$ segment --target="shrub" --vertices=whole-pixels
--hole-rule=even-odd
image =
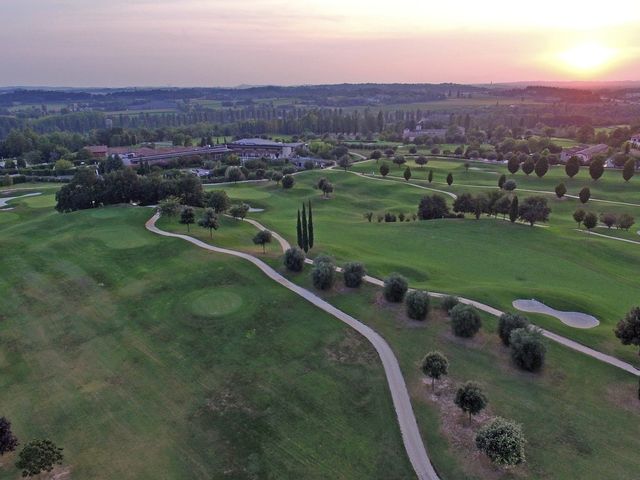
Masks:
[[[538,329],[528,328],[520,328],[512,331],[509,340],[511,348],[511,356],[516,365],[525,370],[533,372],[539,370],[542,366],[544,362],[546,352],[546,348],[542,340],[542,335]]]
[[[458,298],[454,296],[446,296],[441,300],[441,305],[442,309],[449,313],[454,307],[460,303]]]
[[[415,290],[413,290],[406,295],[406,305],[408,317],[415,320],[424,320],[426,317],[430,309],[430,300],[427,292]]]
[[[363,264],[356,262],[351,262],[344,265],[343,269],[343,273],[345,285],[349,288],[357,288],[361,286],[363,279],[366,274],[366,270]]]
[[[521,328],[527,328],[529,325],[529,320],[525,317],[516,313],[505,313],[499,317],[498,334],[505,346],[509,346],[510,336],[513,330]]]
[[[408,289],[408,282],[401,274],[393,273],[384,279],[384,296],[387,301],[391,302],[398,303],[402,301]]]
[[[616,224],[617,220],[617,216],[615,213],[609,212],[605,212],[600,215],[600,220],[609,228],[610,228]]]
[[[439,351],[433,351],[428,353],[423,359],[421,368],[424,374],[432,379],[432,390],[435,386],[435,381],[448,373],[448,369],[449,363],[447,358]]]
[[[470,422],[472,415],[475,415],[484,409],[488,403],[488,399],[478,384],[474,382],[467,382],[457,390],[454,402],[463,412],[468,413]]]
[[[291,175],[285,175],[282,179],[281,181],[283,189],[289,189],[293,187],[295,182],[294,177]]]
[[[328,257],[319,257],[315,260],[312,272],[312,280],[314,287],[323,290],[327,290],[331,288],[335,281],[335,266],[332,259]]]
[[[479,430],[475,440],[477,448],[490,458],[492,462],[501,466],[514,466],[525,462],[525,447],[526,441],[523,434],[521,426],[517,424],[498,417],[490,423]]]
[[[454,335],[465,338],[471,338],[478,332],[481,327],[482,322],[478,312],[473,306],[461,304],[459,304],[451,309],[450,314],[452,325],[452,330]]]
[[[284,263],[287,269],[291,271],[298,272],[302,271],[306,257],[304,252],[300,248],[296,247],[292,247],[285,252]]]
[[[585,216],[583,222],[584,225],[589,231],[597,226],[598,219],[597,215],[593,212],[587,212]]]
[[[580,202],[584,204],[587,203],[590,198],[591,193],[589,187],[585,187],[580,190],[579,195]]]
[[[517,188],[517,184],[515,180],[511,179],[509,179],[503,184],[502,188],[507,191],[512,191],[516,189]]]
[[[567,190],[567,189],[564,183],[561,182],[561,183],[556,186],[555,189],[556,196],[559,198],[561,198],[566,194]]]

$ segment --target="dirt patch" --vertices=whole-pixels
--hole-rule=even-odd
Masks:
[[[440,418],[440,432],[446,437],[463,469],[467,474],[487,479],[510,479],[531,478],[525,466],[521,466],[507,470],[496,467],[487,457],[478,450],[475,444],[475,438],[479,429],[494,417],[489,407],[472,418],[470,423],[468,416],[461,411],[454,403],[455,395],[458,388],[458,384],[445,377],[436,383],[435,389],[433,392],[430,379],[422,379],[418,387],[420,391],[419,395],[424,401],[437,408]]]
[[[361,335],[353,330],[349,329],[341,341],[326,348],[326,354],[330,361],[347,364],[367,365],[371,365],[376,363],[378,359],[377,353],[368,341]]]
[[[205,407],[208,411],[221,414],[229,412],[242,412],[248,414],[252,414],[253,410],[243,398],[235,392],[230,389],[223,389],[206,399],[205,403]]]
[[[639,386],[637,382],[629,383],[619,383],[610,384],[606,387],[605,394],[609,401],[618,407],[633,413],[637,413],[640,408],[640,400],[638,397],[638,390]]]

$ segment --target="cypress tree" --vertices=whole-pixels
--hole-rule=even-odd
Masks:
[[[302,231],[301,218],[300,214],[300,210],[298,208],[297,221],[297,241],[299,248],[303,249]]]
[[[511,203],[510,210],[509,214],[510,220],[513,223],[517,220],[518,216],[519,207],[518,204],[518,197],[514,196]]]
[[[301,248],[306,252],[308,252],[309,248],[308,233],[308,228],[305,204],[303,202],[302,215],[302,246]]]
[[[309,214],[308,219],[308,239],[309,249],[313,248],[314,242],[314,231],[312,214],[312,210],[310,200],[308,203]]]

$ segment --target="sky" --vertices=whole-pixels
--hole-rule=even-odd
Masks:
[[[223,86],[275,84],[282,85],[377,82],[447,82],[470,83],[577,80],[640,80],[640,0],[537,0],[529,3],[500,0],[296,0],[0,0],[0,85],[97,86]]]

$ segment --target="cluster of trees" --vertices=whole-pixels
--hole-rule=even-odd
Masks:
[[[42,472],[51,472],[56,465],[61,465],[63,460],[63,449],[57,446],[51,441],[47,439],[39,439],[28,442],[23,448],[19,454],[15,465],[21,472],[23,477],[30,477],[38,475]],[[7,453],[14,452],[19,445],[17,437],[13,434],[10,421],[4,417],[0,417],[0,458]]]
[[[312,281],[315,287],[321,290],[327,290],[332,288],[335,283],[337,268],[335,262],[331,257],[324,255],[320,255],[314,260],[311,275]],[[343,277],[345,286],[349,288],[356,288],[360,287],[367,273],[364,265],[358,262],[348,262],[342,268]],[[285,252],[284,259],[285,268],[293,272],[299,272],[303,270],[306,257],[305,253],[300,247],[292,247]]]
[[[306,254],[314,245],[314,233],[313,214],[310,200],[308,203],[308,218],[307,215],[307,209],[304,202],[302,206],[302,214],[299,208],[297,214],[297,224],[296,228],[297,236],[297,241],[298,247],[302,249]]]
[[[582,225],[590,231],[598,225],[598,219],[609,228],[615,227],[619,229],[627,231],[635,224],[635,220],[633,216],[627,213],[617,214],[613,212],[602,212],[599,217],[595,212],[588,212],[582,209],[578,209],[573,213],[573,218],[577,223],[579,228]]]

